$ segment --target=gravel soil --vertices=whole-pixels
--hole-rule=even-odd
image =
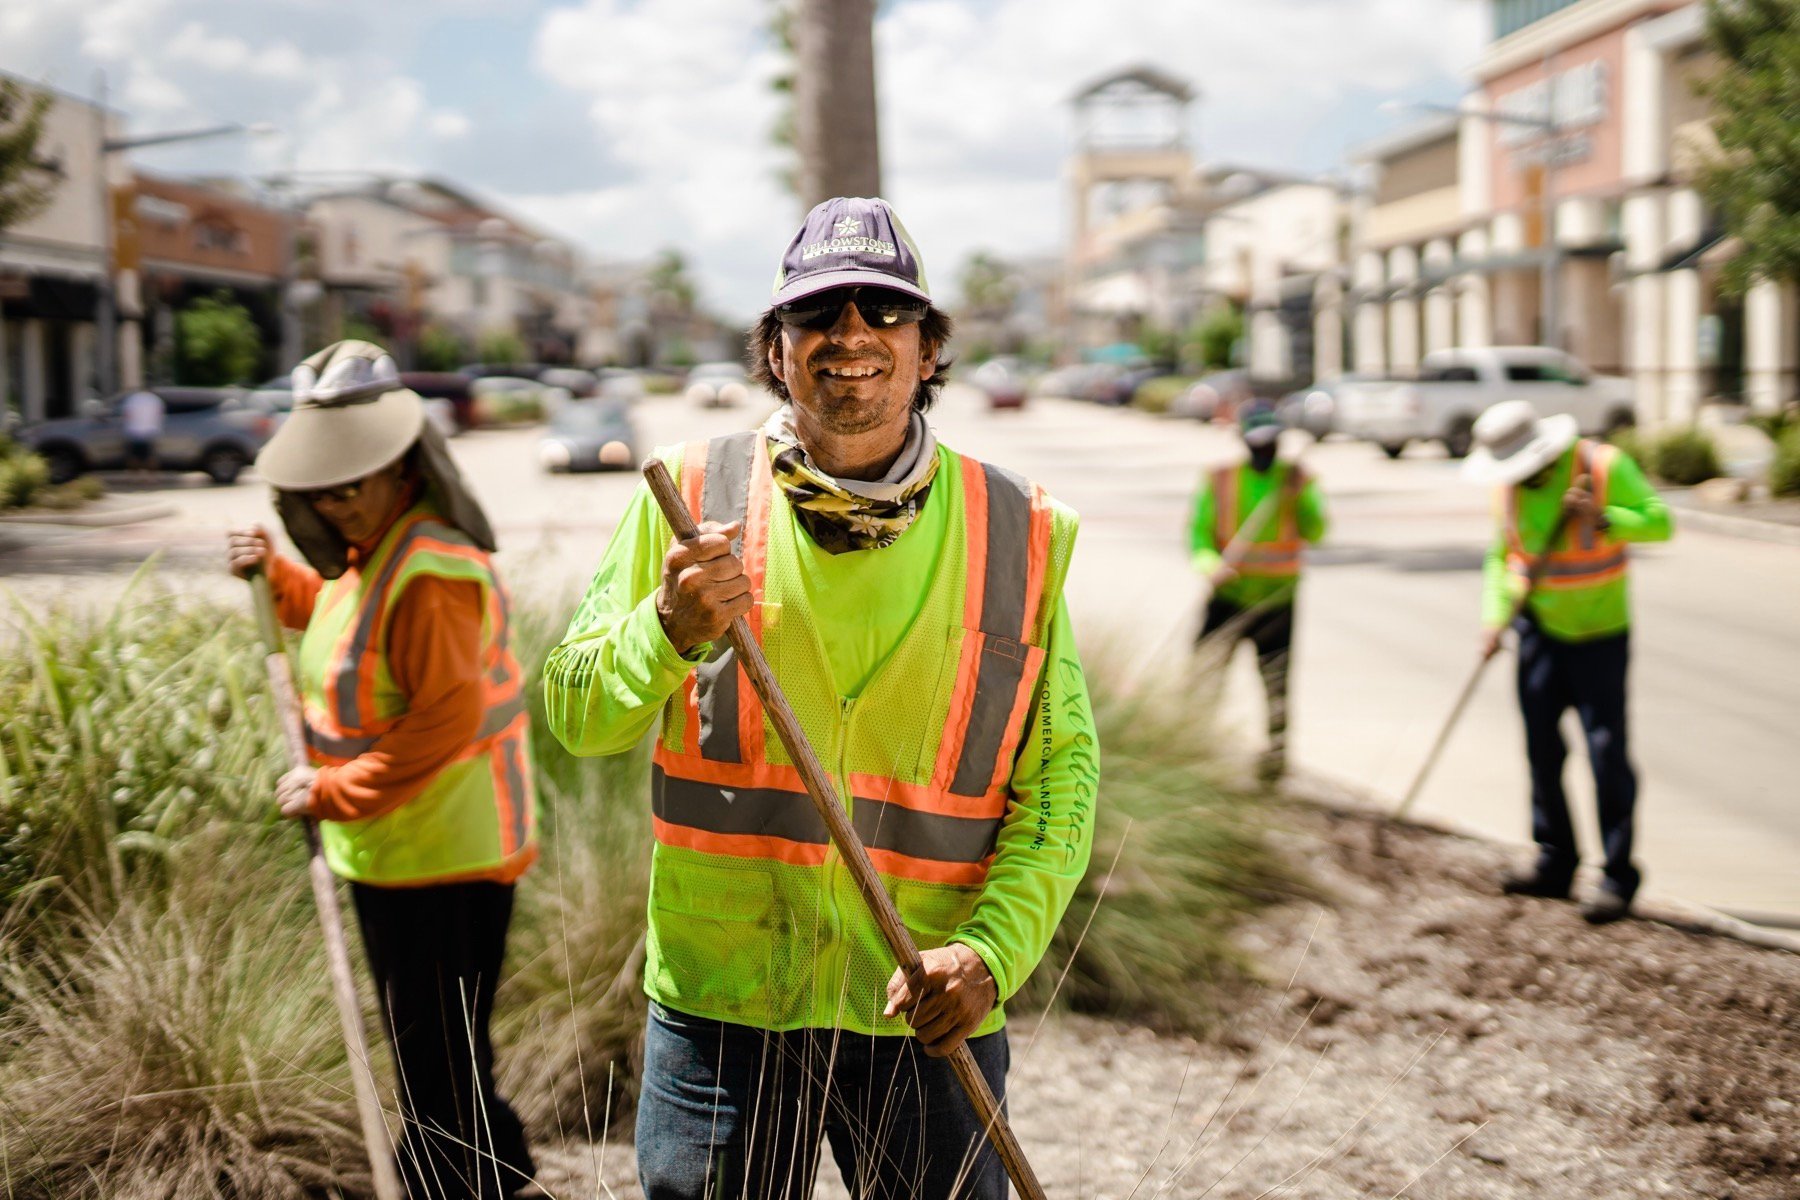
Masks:
[[[1638,919],[1592,929],[1569,903],[1499,897],[1492,881],[1510,853],[1487,844],[1354,814],[1297,805],[1281,814],[1282,844],[1314,882],[1320,899],[1270,911],[1241,930],[1241,942],[1268,984],[1234,999],[1218,1029],[1204,1039],[1173,1037],[1094,1017],[1014,1018],[1011,1115],[1020,1138],[1051,1197],[1122,1200],[1123,1196],[1360,1198],[1402,1196],[1467,1200],[1657,1196],[1797,1200],[1800,1189],[1800,956]],[[629,1146],[608,1145],[595,1189],[596,1146],[575,1142],[543,1150],[543,1182],[552,1196],[637,1195]],[[843,1196],[834,1169],[821,1171],[820,1196]]]

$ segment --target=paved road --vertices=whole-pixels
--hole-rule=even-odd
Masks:
[[[1683,529],[1670,545],[1643,549],[1634,560],[1637,620],[1633,686],[1635,751],[1644,781],[1640,843],[1650,888],[1740,912],[1800,918],[1800,620],[1800,549]],[[1304,450],[1327,490],[1334,524],[1327,546],[1315,553],[1302,598],[1295,680],[1294,758],[1299,768],[1393,798],[1403,791],[1474,657],[1481,551],[1491,531],[1487,495],[1459,484],[1450,463],[1425,453],[1392,464],[1365,446],[1331,443]],[[1184,521],[1201,466],[1231,453],[1233,438],[1214,429],[1068,402],[1040,401],[1023,413],[988,413],[969,390],[950,388],[936,420],[947,442],[1035,477],[1084,516],[1068,596],[1089,655],[1109,641],[1137,660],[1178,660],[1190,625],[1197,586],[1186,564]],[[489,505],[503,540],[502,564],[518,595],[564,606],[586,579],[635,480],[631,475],[549,477],[536,468],[532,430],[475,433],[456,440],[455,453]],[[160,549],[168,582],[234,599],[237,587],[214,569],[225,528],[243,518],[272,520],[265,493],[252,479],[235,487],[177,486],[144,497],[176,508],[171,518],[0,553],[0,583],[37,608],[60,596],[105,603],[144,555]],[[1510,663],[1495,663],[1417,810],[1521,842],[1526,828],[1522,736],[1510,692]],[[671,398],[647,403],[641,413],[645,440],[662,444],[721,432],[757,419],[761,411],[704,411]],[[1258,746],[1259,696],[1246,654],[1228,674],[1226,721],[1247,756]],[[1592,847],[1591,788],[1574,738],[1570,783]]]

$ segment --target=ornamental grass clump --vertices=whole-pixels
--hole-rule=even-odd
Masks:
[[[1040,1007],[1050,1001],[1074,1011],[1126,1018],[1167,1030],[1202,1033],[1213,1026],[1230,994],[1255,979],[1254,966],[1232,944],[1235,923],[1264,905],[1297,896],[1302,887],[1268,844],[1269,829],[1260,797],[1232,783],[1209,707],[1182,665],[1146,679],[1131,679],[1130,639],[1119,639],[1084,658],[1103,763],[1094,845],[1088,870],[1040,967],[1022,989],[1014,1008]]]
[[[285,761],[247,604],[240,610],[138,589],[105,614],[11,612],[0,673],[0,1195],[12,1200],[230,1195],[241,1198],[366,1195],[367,1171],[298,830],[276,817],[270,795]],[[1016,1013],[1049,1003],[1182,1029],[1205,1029],[1233,988],[1253,976],[1229,939],[1236,918],[1294,889],[1266,845],[1254,800],[1222,784],[1209,725],[1177,680],[1143,687],[1123,683],[1123,655],[1103,650],[1088,661],[1103,763],[1093,863],[1043,964],[1012,1005]],[[597,1136],[632,1111],[646,1002],[639,982],[651,843],[647,744],[614,758],[572,758],[545,732],[537,670],[562,627],[563,612],[517,609],[514,641],[528,670],[544,856],[520,889],[494,1026],[503,1087],[540,1143]],[[393,1121],[395,1082],[354,931],[350,933],[379,1087]]]

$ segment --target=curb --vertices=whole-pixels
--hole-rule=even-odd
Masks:
[[[1678,527],[1684,525],[1706,532],[1779,544],[1800,546],[1800,526],[1725,513],[1699,507],[1671,498],[1668,504],[1675,514]]]
[[[1291,773],[1279,790],[1284,796],[1334,811],[1386,820],[1392,823],[1513,851],[1518,844],[1500,841],[1487,834],[1453,821],[1413,817],[1394,819],[1392,801],[1310,770],[1297,777]],[[1731,938],[1760,948],[1800,954],[1800,933],[1763,927],[1700,904],[1652,892],[1640,892],[1632,904],[1632,916],[1690,933]]]
[[[114,509],[97,512],[74,510],[64,513],[23,513],[0,517],[0,526],[9,524],[45,526],[66,526],[80,528],[103,528],[116,527],[174,515],[177,510],[171,505],[147,505],[133,508]]]

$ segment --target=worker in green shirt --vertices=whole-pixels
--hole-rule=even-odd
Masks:
[[[1638,782],[1629,756],[1626,718],[1630,628],[1627,544],[1667,540],[1673,531],[1669,510],[1632,459],[1615,446],[1580,438],[1574,416],[1539,417],[1527,400],[1494,405],[1478,419],[1465,473],[1475,481],[1497,485],[1496,508],[1500,528],[1485,561],[1482,654],[1491,658],[1501,647],[1504,627],[1524,591],[1536,557],[1549,554],[1539,580],[1513,624],[1518,636],[1517,686],[1530,762],[1532,826],[1539,853],[1531,871],[1504,876],[1501,887],[1509,894],[1567,898],[1580,857],[1562,782],[1567,747],[1558,725],[1565,710],[1575,708],[1587,737],[1605,858],[1603,884],[1581,905],[1584,917],[1597,925],[1626,915],[1642,877],[1631,856]],[[1569,520],[1556,546],[1545,545],[1565,508]]]
[[[1279,779],[1286,769],[1286,739],[1289,720],[1288,687],[1295,605],[1305,543],[1317,543],[1326,531],[1325,508],[1319,488],[1298,464],[1280,461],[1276,453],[1283,422],[1267,404],[1259,402],[1246,406],[1240,417],[1240,432],[1248,454],[1247,461],[1210,470],[1196,495],[1190,533],[1193,567],[1209,581],[1211,589],[1198,640],[1223,639],[1228,652],[1244,639],[1253,642],[1267,699],[1268,746],[1258,760],[1258,775],[1267,783]],[[1257,519],[1260,528],[1249,532],[1241,554],[1226,562],[1225,550],[1273,492],[1280,498]]]
[[[1099,760],[1091,707],[1062,592],[1076,530],[1076,516],[1026,480],[940,445],[925,415],[943,382],[949,319],[931,304],[917,250],[885,201],[842,197],[815,206],[788,248],[770,305],[751,335],[754,372],[784,403],[762,428],[660,452],[701,528],[696,538],[678,542],[646,488],[635,493],[564,640],[544,668],[549,728],[575,754],[618,754],[655,729],[652,794],[655,831],[644,981],[650,999],[637,1127],[640,1180],[647,1200],[808,1196],[825,1141],[855,1196],[1003,1198],[1008,1177],[944,1057],[965,1041],[996,1096],[1004,1097],[1008,1052],[1002,1005],[1036,968],[1086,867],[1092,842]],[[741,615],[761,644],[813,748],[836,777],[842,803],[924,957],[920,976],[901,974],[723,633]]]

